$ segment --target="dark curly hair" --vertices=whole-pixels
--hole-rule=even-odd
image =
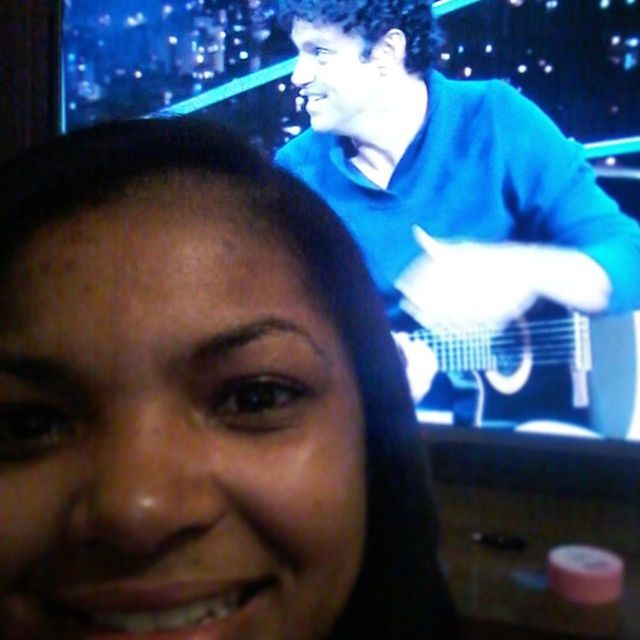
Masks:
[[[435,63],[442,41],[442,35],[431,9],[433,0],[277,0],[280,24],[289,31],[295,18],[311,23],[339,26],[346,34],[356,34],[363,38],[365,45],[363,56],[367,58],[375,45],[390,29],[397,28],[404,32],[407,42],[406,56],[404,62],[406,70],[410,73],[424,73]]]

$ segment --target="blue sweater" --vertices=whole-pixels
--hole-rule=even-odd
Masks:
[[[345,141],[334,135],[307,130],[282,148],[276,155],[276,162],[291,171],[319,193],[343,219],[363,250],[375,281],[383,293],[389,293],[397,276],[420,252],[410,229],[416,223],[438,239],[468,239],[491,242],[506,240],[544,243],[577,248],[595,259],[607,272],[613,284],[611,312],[640,308],[640,226],[620,211],[617,204],[596,185],[594,172],[584,159],[581,144],[568,140],[538,107],[502,81],[454,81],[432,70],[428,77],[429,105],[425,122],[398,164],[387,189],[381,189],[361,174],[347,159]]]

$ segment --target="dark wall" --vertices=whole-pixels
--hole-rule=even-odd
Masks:
[[[1,0],[0,5],[0,161],[6,159],[25,146],[46,140],[55,130],[57,96],[56,66],[58,46],[57,37],[59,8],[57,0]]]

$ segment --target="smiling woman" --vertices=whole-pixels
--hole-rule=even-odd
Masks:
[[[249,146],[214,126],[178,120],[119,123],[75,133],[23,154],[4,168],[0,177],[0,505],[4,520],[0,546],[0,635],[6,639],[179,640],[318,640],[340,638],[451,638],[455,618],[437,565],[435,520],[425,463],[417,443],[413,409],[399,361],[373,287],[354,244],[330,211],[300,183],[264,162]]]

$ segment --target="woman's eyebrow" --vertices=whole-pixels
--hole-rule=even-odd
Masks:
[[[246,324],[240,325],[219,333],[204,342],[195,349],[194,358],[199,361],[206,360],[225,355],[234,350],[267,337],[280,334],[293,334],[302,338],[307,342],[314,352],[318,355],[329,365],[330,359],[327,353],[306,330],[294,323],[277,317],[264,317]]]
[[[329,355],[306,330],[292,322],[280,318],[266,317],[219,333],[197,346],[193,353],[193,360],[198,361],[207,361],[227,354],[246,345],[269,336],[281,334],[293,334],[302,338],[328,367],[332,363]],[[7,349],[0,348],[0,375],[7,375],[45,391],[68,394],[75,391],[81,381],[79,374],[67,365],[55,359],[47,357],[34,357],[16,353]]]

